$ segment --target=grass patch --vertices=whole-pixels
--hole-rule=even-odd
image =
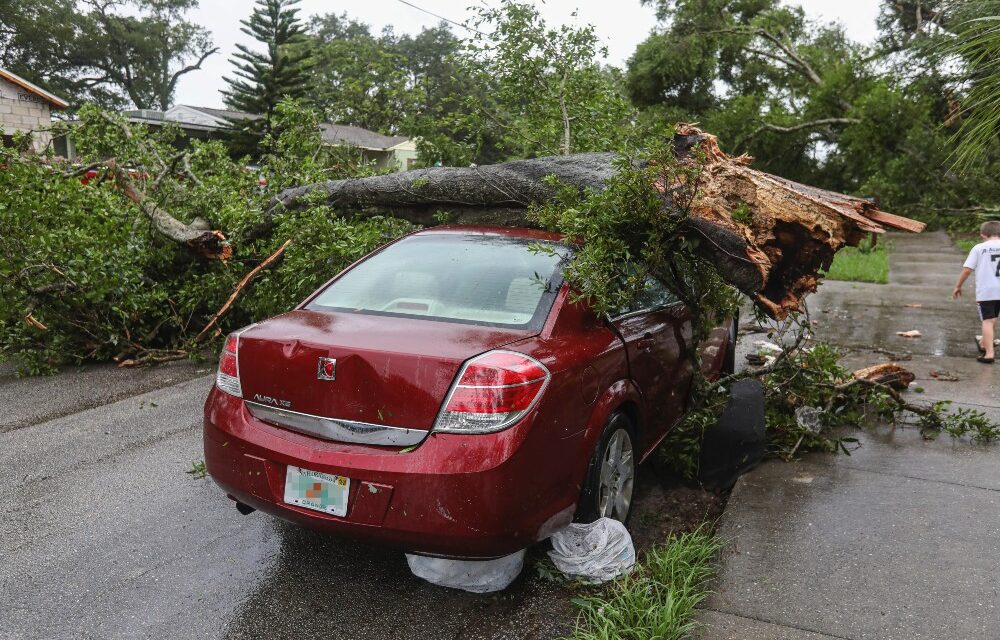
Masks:
[[[967,253],[971,251],[973,247],[982,240],[978,238],[973,239],[965,238],[956,238],[955,241],[956,246],[963,252]]]
[[[679,640],[690,636],[696,626],[694,615],[696,608],[709,594],[708,584],[715,572],[714,556],[724,544],[712,534],[706,524],[693,532],[671,536],[665,544],[650,548],[632,574],[614,582],[600,594],[575,598],[574,602],[581,610],[574,632],[565,640]]]
[[[880,243],[873,248],[868,246],[856,247],[845,247],[836,253],[832,264],[829,270],[825,275],[826,279],[835,280],[866,282],[884,284],[888,282],[889,269],[888,258],[888,249],[885,243]]]

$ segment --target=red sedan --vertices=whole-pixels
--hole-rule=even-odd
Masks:
[[[340,273],[294,310],[235,332],[227,338],[214,386],[204,408],[204,442],[207,471],[244,513],[256,509],[331,533],[387,543],[411,552],[465,558],[493,558],[524,548],[574,520],[607,516],[624,521],[629,513],[638,463],[651,454],[684,411],[693,375],[683,353],[692,333],[688,313],[663,284],[651,277],[636,303],[613,317],[601,319],[583,303],[573,303],[560,269],[569,250],[555,234],[521,229],[452,226],[416,232],[383,247]],[[719,327],[702,350],[707,374],[733,366],[733,325]]]

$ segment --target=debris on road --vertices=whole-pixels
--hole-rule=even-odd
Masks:
[[[901,391],[907,389],[910,383],[915,380],[915,375],[909,370],[893,362],[891,362],[859,369],[852,373],[857,380],[865,380],[887,386],[896,390]]]
[[[476,593],[488,593],[503,590],[513,582],[521,572],[524,564],[525,550],[521,550],[512,554],[491,560],[461,560],[431,557],[412,554],[405,554],[411,572],[416,576],[436,585]]]
[[[763,351],[768,351],[779,354],[783,352],[784,349],[780,346],[772,342],[762,340],[758,340],[754,342],[754,346],[758,348],[758,350]]]
[[[760,325],[756,320],[751,320],[740,325],[738,330],[741,335],[767,333],[769,329]]]
[[[918,303],[905,303],[907,304],[903,304],[904,308],[922,308],[924,304]]]
[[[567,575],[594,584],[604,583],[631,572],[636,562],[636,553],[631,537],[623,523],[610,518],[600,518],[589,524],[571,524],[551,536],[552,549],[549,553],[550,558],[558,569]]]
[[[960,381],[961,378],[955,374],[951,372],[940,370],[935,370],[930,372],[930,377],[940,381]]]
[[[888,357],[892,360],[904,361],[908,361],[912,360],[912,354],[908,353],[897,353],[881,347],[877,347],[871,350],[872,352],[884,355]]]
[[[822,431],[823,427],[821,420],[824,410],[822,407],[804,405],[796,408],[794,412],[797,424],[802,428],[817,434]]]
[[[918,330],[909,330],[907,331],[897,331],[896,334],[897,336],[909,338],[917,338],[922,337],[922,333]]]
[[[766,359],[763,355],[752,353],[745,356],[748,363],[752,366],[762,366],[766,364]]]

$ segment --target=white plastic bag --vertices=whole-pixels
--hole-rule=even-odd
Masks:
[[[407,562],[412,573],[416,576],[436,585],[476,593],[487,593],[505,589],[520,573],[524,565],[525,549],[506,556],[491,560],[458,560],[406,554]]]
[[[606,582],[622,575],[630,573],[634,567],[636,559],[635,549],[629,532],[621,522],[608,518],[601,518],[590,524],[571,524],[552,535],[551,542],[553,549],[549,551],[549,555],[556,567],[565,574],[595,584]]]

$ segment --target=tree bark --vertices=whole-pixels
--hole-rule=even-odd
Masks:
[[[804,185],[749,168],[749,156],[731,157],[720,150],[715,137],[687,124],[678,125],[673,144],[675,154],[681,162],[696,162],[692,149],[700,147],[704,161],[697,191],[686,221],[688,232],[701,238],[700,250],[715,263],[722,277],[752,298],[770,317],[783,318],[800,307],[803,297],[816,290],[821,272],[829,268],[835,252],[845,246],[856,246],[868,233],[884,233],[886,226],[919,233],[924,224],[881,211],[870,201]],[[528,214],[528,207],[554,198],[558,188],[544,179],[549,176],[578,189],[601,189],[617,170],[618,157],[610,153],[587,153],[508,162],[490,166],[459,168],[433,168],[363,178],[329,181],[283,191],[265,215],[264,225],[269,226],[275,211],[321,201],[342,215],[395,216],[426,227],[442,223],[537,227]],[[752,213],[749,223],[736,222],[731,214],[744,206]]]

